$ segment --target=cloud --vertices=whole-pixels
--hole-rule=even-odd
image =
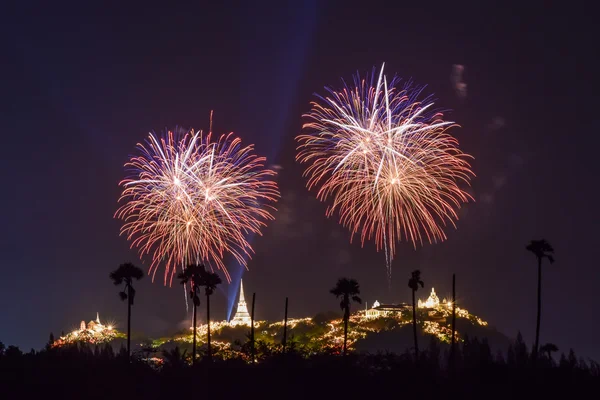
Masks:
[[[351,260],[351,255],[349,251],[345,249],[342,249],[337,252],[335,263],[336,261],[336,265],[341,266],[349,264]]]
[[[466,82],[464,82],[463,78],[463,74],[465,69],[464,65],[458,64],[453,64],[452,71],[450,79],[454,89],[456,93],[459,98],[464,99],[467,95],[467,86]]]
[[[481,201],[486,204],[490,204],[492,203],[494,199],[492,194],[486,193],[480,196]]]
[[[506,182],[506,176],[502,175],[501,175],[493,178],[493,183],[496,190],[500,189]]]
[[[491,131],[492,130],[496,130],[500,129],[505,126],[505,122],[504,118],[497,116],[495,117],[494,117],[489,127]]]
[[[513,167],[521,167],[524,163],[525,161],[523,157],[515,153],[513,153],[509,155],[509,164]]]
[[[314,234],[314,230],[313,221],[305,219],[301,216],[306,214],[309,207],[304,204],[304,197],[298,198],[295,193],[291,191],[283,194],[281,200],[278,204],[278,209],[275,215],[275,219],[273,222],[273,227],[276,239],[295,239],[303,237],[308,237]],[[298,214],[298,210],[302,210],[302,215]]]

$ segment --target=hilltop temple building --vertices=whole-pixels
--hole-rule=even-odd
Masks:
[[[381,304],[376,300],[373,304],[372,308],[365,311],[365,317],[368,318],[391,317],[395,316],[403,310],[411,307],[407,303],[394,304]]]
[[[434,288],[432,286],[432,290],[431,293],[429,297],[426,301],[422,301],[420,298],[418,301],[418,308],[435,308],[439,306],[440,302],[439,298],[438,297],[435,292]]]
[[[51,345],[54,347],[59,347],[68,344],[79,342],[86,342],[92,344],[99,344],[108,342],[116,338],[120,334],[113,327],[112,325],[106,325],[102,324],[99,318],[99,314],[97,313],[96,321],[90,320],[87,324],[83,319],[81,322],[78,330],[74,330],[66,335],[62,336]]]
[[[243,281],[240,281],[240,291],[238,304],[236,312],[234,318],[230,322],[231,325],[245,325],[249,326],[251,323],[251,317],[248,311],[243,289]]]
[[[81,321],[80,326],[80,331],[85,331],[86,329],[91,331],[100,332],[106,329],[112,330],[112,326],[107,326],[105,327],[100,321],[99,317],[99,313],[97,313],[97,317],[95,321],[91,320],[86,326],[86,324],[84,320]]]
[[[376,300],[371,308],[363,311],[366,318],[392,317],[399,314],[403,310],[413,308],[410,304],[405,303],[393,304],[381,304]],[[444,299],[441,303],[433,287],[430,295],[426,301],[419,299],[418,301],[417,308],[432,309],[438,308],[440,304],[450,306],[451,304]]]

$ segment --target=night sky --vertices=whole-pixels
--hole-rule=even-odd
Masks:
[[[214,110],[214,132],[235,132],[246,143],[255,143],[257,153],[268,157],[268,165],[282,166],[278,179],[282,196],[273,223],[252,241],[256,253],[243,275],[247,298],[257,292],[257,318],[282,319],[285,296],[289,296],[291,316],[312,316],[318,312],[337,309],[338,303],[328,291],[341,275],[358,279],[364,301],[408,302],[410,270],[420,269],[426,286],[419,296],[425,298],[433,285],[441,297],[451,293],[451,273],[456,273],[459,304],[513,338],[519,329],[530,344],[533,340],[536,306],[536,260],[524,247],[532,239],[544,238],[554,245],[556,262],[544,269],[541,343],[554,342],[562,352],[572,347],[581,355],[600,359],[600,349],[596,345],[600,302],[597,245],[599,221],[594,208],[596,201],[598,136],[591,59],[596,49],[590,11],[560,1],[492,9],[480,1],[468,7],[449,2],[403,6],[401,2],[314,1],[262,5],[215,4],[180,7],[171,3],[98,6],[52,2],[5,2],[0,13],[1,77],[0,82],[1,176],[2,180],[0,258],[0,341],[25,348],[41,348],[51,331],[57,334],[97,315],[123,327],[127,312],[107,274],[125,260],[143,264],[119,232],[120,222],[114,218],[125,162],[148,133],[178,126],[207,130],[210,110]],[[384,63],[389,77],[395,73],[423,85],[462,127],[453,131],[464,151],[475,156],[472,192],[477,201],[462,208],[457,230],[448,230],[448,241],[416,249],[403,242],[394,261],[392,289],[388,292],[384,254],[371,243],[349,242],[349,235],[304,186],[303,168],[294,161],[295,141],[312,96],[326,85],[341,86],[340,80]],[[132,328],[155,337],[188,325],[182,286],[165,287],[158,277],[154,284],[148,276],[139,283]],[[467,92],[461,99],[450,79],[454,64],[463,65]],[[229,288],[225,284],[214,298],[214,318],[225,318]],[[232,276],[240,277],[240,267],[231,263]]]

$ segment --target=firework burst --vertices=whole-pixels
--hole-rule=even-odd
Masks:
[[[401,86],[399,79],[395,78],[388,84],[382,68],[377,80],[374,69],[369,79],[362,79],[357,75],[352,86],[345,85],[342,90],[327,89],[328,95],[311,104],[311,111],[303,116],[309,120],[303,127],[304,133],[296,137],[299,143],[297,160],[308,165],[305,171],[308,190],[316,188],[319,201],[330,201],[326,213],[329,217],[337,211],[342,225],[350,229],[352,236],[359,234],[362,243],[374,238],[378,249],[385,248],[389,274],[397,240],[407,240],[415,245],[447,239],[443,228],[449,223],[454,226],[458,216],[456,210],[472,197],[459,187],[460,183],[468,184],[473,175],[468,160],[469,156],[460,151],[457,140],[447,132],[455,123],[443,120],[442,113],[434,110],[431,96],[418,101],[423,88],[416,88],[409,82]]]
[[[165,137],[160,139],[150,133],[146,143],[137,145],[140,155],[133,158],[125,165],[131,175],[119,184],[124,188],[119,201],[123,203],[114,216],[124,221],[121,231],[131,242],[131,246],[139,249],[140,255],[151,254],[152,261],[150,269],[154,277],[159,265],[165,263],[165,284],[173,279],[177,266],[202,262],[222,270],[229,282],[230,277],[223,261],[225,254],[232,254],[243,266],[251,255],[252,249],[246,238],[249,233],[259,233],[266,221],[273,219],[271,212],[275,209],[267,203],[277,201],[279,194],[276,183],[272,179],[276,172],[264,168],[265,158],[253,155],[253,145],[242,147],[240,139],[230,134],[221,136],[214,142],[210,131],[207,135],[192,131],[175,134],[169,131]]]

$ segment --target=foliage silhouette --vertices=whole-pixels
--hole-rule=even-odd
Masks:
[[[480,399],[482,395],[493,398],[516,398],[530,394],[535,398],[555,398],[557,393],[568,393],[569,398],[582,398],[600,385],[600,366],[595,361],[579,359],[572,350],[561,356],[559,365],[551,365],[544,356],[539,359],[539,368],[530,368],[531,357],[521,339],[517,338],[511,346],[515,354],[526,353],[515,358],[524,360],[524,364],[505,362],[503,356],[492,357],[489,346],[485,340],[467,338],[456,346],[456,374],[451,378],[446,367],[449,348],[434,341],[420,353],[419,370],[415,368],[415,359],[407,353],[348,354],[344,359],[325,354],[316,354],[296,348],[291,340],[287,355],[282,357],[278,343],[269,342],[257,337],[256,350],[258,363],[251,365],[249,357],[229,359],[221,358],[216,351],[209,371],[206,363],[197,363],[194,368],[190,368],[191,357],[177,347],[159,354],[160,362],[132,358],[131,364],[124,363],[109,345],[95,346],[84,343],[23,354],[16,346],[9,346],[6,354],[0,353],[0,385],[3,398],[73,397],[124,399],[138,398],[159,399],[176,396],[198,396],[198,386],[193,382],[206,382],[202,390],[208,396],[222,397],[225,390],[228,398],[248,395],[248,388],[255,382],[262,398],[281,397],[281,382],[287,387],[286,398],[330,397],[336,395],[351,398],[397,394],[400,388],[404,396],[437,399],[447,397],[466,399]],[[346,378],[351,384],[340,385]],[[111,383],[97,387],[104,382]]]
[[[419,358],[419,353],[417,333],[416,307],[415,298],[415,294],[419,287],[419,284],[423,289],[424,283],[421,279],[420,270],[415,270],[411,273],[411,277],[408,282],[408,286],[412,292],[412,302],[413,324],[414,345],[415,351],[415,358],[418,362]]]
[[[351,300],[360,304],[363,302],[359,296],[360,290],[357,280],[345,278],[340,278],[335,287],[329,291],[338,298],[341,298],[340,307],[343,311],[344,334],[343,347],[343,355],[347,355],[347,341],[348,323],[350,315],[350,300]]]
[[[206,270],[205,266],[201,266],[201,269],[199,286],[203,286],[205,289],[207,308],[207,354],[209,361],[212,359],[211,334],[210,325],[211,324],[210,317],[210,297],[214,292],[218,285],[222,283],[222,281],[218,274]]]
[[[450,362],[452,368],[454,357],[456,337],[456,276],[457,275],[453,274],[452,279],[452,308],[451,331],[452,329],[451,338],[451,349]]]
[[[532,240],[526,247],[526,249],[534,254],[538,262],[537,296],[537,311],[536,328],[535,341],[532,353],[533,362],[536,362],[537,358],[539,343],[541,308],[541,304],[542,300],[541,293],[542,267],[542,259],[547,258],[551,265],[554,261],[553,255],[554,251],[553,247],[544,239],[539,240]]]
[[[49,336],[49,340],[47,344],[46,345],[45,349],[48,350],[51,348],[55,341],[54,334],[51,332]]]
[[[192,358],[192,364],[195,364],[196,360],[197,328],[197,308],[200,304],[200,300],[198,294],[199,288],[202,281],[202,275],[205,270],[204,266],[195,264],[189,264],[183,271],[178,274],[178,278],[182,285],[190,284],[190,297],[193,303],[193,335]]]
[[[109,276],[115,285],[120,285],[125,284],[124,290],[118,293],[122,301],[128,300],[127,332],[127,355],[129,359],[131,356],[131,349],[130,345],[131,339],[131,308],[133,305],[136,292],[133,286],[133,280],[140,280],[144,275],[142,270],[131,263],[125,263],[120,265],[117,269],[111,272]]]
[[[182,369],[187,365],[186,356],[186,349],[182,352],[179,347],[175,347],[174,349],[168,350],[163,351],[164,367],[177,370]]]
[[[283,332],[282,347],[282,351],[284,354],[286,350],[287,340],[287,332],[288,312],[288,298],[287,296],[285,301],[284,322]]]
[[[558,348],[555,344],[551,343],[547,343],[543,345],[542,345],[539,350],[540,353],[546,353],[548,359],[551,363],[553,362],[552,353],[554,352],[558,352]]]
[[[251,359],[252,363],[256,363],[256,354],[255,331],[255,307],[256,293],[253,293],[252,299],[250,316],[251,318],[250,334],[251,354]]]

